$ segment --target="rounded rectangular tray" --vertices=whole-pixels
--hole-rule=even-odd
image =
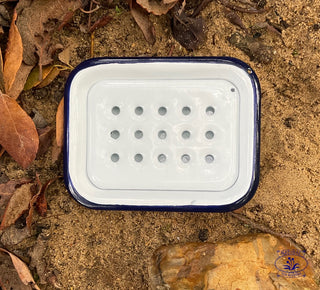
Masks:
[[[250,67],[236,58],[204,58],[109,58],[93,59],[80,64],[72,73],[68,80],[65,91],[65,182],[73,197],[81,203],[91,208],[118,209],[209,211],[229,211],[244,205],[253,195],[258,185],[259,163],[259,115],[260,91],[258,79]]]

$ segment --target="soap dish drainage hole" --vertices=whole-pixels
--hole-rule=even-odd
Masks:
[[[135,138],[140,139],[143,137],[143,132],[140,130],[136,130],[134,134]]]
[[[166,131],[164,130],[160,130],[158,133],[158,138],[164,140],[162,139],[166,139],[167,135]]]
[[[115,163],[119,161],[120,158],[118,154],[117,153],[113,153],[111,156],[111,161]]]
[[[166,162],[167,158],[168,157],[164,154],[159,154],[158,156],[158,160],[161,164],[162,163]]]
[[[143,155],[139,153],[134,156],[134,160],[139,163],[143,161]]]
[[[140,106],[139,106],[135,108],[135,114],[139,116],[143,114],[143,108]]]
[[[117,106],[112,107],[112,111],[111,109],[113,115],[119,115],[120,113],[120,108]]]
[[[190,131],[186,130],[184,131],[183,131],[181,135],[183,139],[189,139],[191,135]]]
[[[187,163],[189,163],[191,159],[190,155],[186,154],[183,154],[181,157],[181,161],[186,164]]]
[[[210,140],[213,139],[214,135],[214,132],[210,130],[208,131],[206,131],[205,134],[206,139]]]
[[[210,106],[209,105],[206,109],[206,113],[208,116],[212,116],[215,112],[215,111],[214,107]]]
[[[210,154],[209,154],[205,156],[205,159],[206,163],[210,164],[213,163],[214,159],[214,156]]]
[[[163,116],[166,115],[167,111],[167,108],[162,106],[163,107],[159,107],[158,111],[159,115]]]
[[[187,115],[186,116],[190,114],[191,112],[191,108],[187,106],[186,106],[182,108],[182,111],[183,115]]]
[[[118,139],[120,136],[120,132],[117,130],[113,130],[110,134],[111,138],[116,139]]]

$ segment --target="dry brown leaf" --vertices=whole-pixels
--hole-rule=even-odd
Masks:
[[[23,61],[16,75],[15,79],[11,88],[8,93],[9,96],[15,99],[17,99],[22,91],[26,82],[27,79],[33,67],[33,66],[26,65]]]
[[[53,127],[49,126],[47,126],[47,127],[39,129],[38,128],[39,140],[39,150],[38,148],[37,156],[40,156],[46,153],[51,145],[54,133]]]
[[[113,18],[112,17],[108,15],[105,15],[98,20],[90,27],[89,32],[90,33],[94,32],[97,29],[103,27],[109,23]]]
[[[16,25],[17,14],[15,9],[14,11],[13,18],[11,24],[9,32],[8,42],[6,51],[5,56],[5,60],[4,64],[3,75],[5,87],[5,92],[8,93],[13,84],[17,73],[21,65],[22,61],[23,51],[22,40],[18,29]]]
[[[39,290],[41,290],[40,289],[35,282],[26,264],[22,261],[16,256],[5,249],[1,248],[0,247],[0,251],[7,253],[10,257],[15,268],[22,282],[26,285],[31,285],[34,289]]]
[[[53,142],[52,154],[51,158],[52,160],[52,164],[56,162],[59,158],[62,152],[62,147],[57,145],[57,143],[55,139]]]
[[[3,184],[0,184],[0,219],[2,215],[1,209],[4,208],[4,207],[10,199],[13,194],[18,186],[31,182],[31,180],[29,179],[22,179],[18,180],[11,180]]]
[[[70,65],[70,60],[71,48],[70,46],[66,48],[58,54],[58,58],[61,62],[65,64]]]
[[[38,88],[42,88],[48,85],[59,75],[60,71],[57,67],[54,66],[52,70],[50,72],[41,82],[37,87]]]
[[[36,0],[31,1],[29,0],[20,0],[18,3],[16,8],[19,16],[17,20],[17,26],[19,29],[22,39],[24,51],[23,52],[23,59],[26,64],[34,66],[38,63],[38,59],[37,54],[41,53],[42,62],[40,62],[41,65],[45,65],[49,63],[51,59],[51,54],[50,50],[51,42],[51,34],[58,28],[59,24],[53,26],[52,24],[54,20],[60,22],[64,19],[65,15],[81,7],[83,1],[79,0],[67,0],[69,1],[61,0],[50,1]]]
[[[153,45],[155,43],[156,39],[155,34],[155,30],[153,25],[149,18],[147,11],[142,8],[138,5],[136,4],[135,0],[134,0],[130,2],[131,13],[136,22],[142,31],[147,42]]]
[[[39,178],[39,174],[36,174],[36,181],[38,185],[38,190],[37,194],[34,195],[30,201],[30,206],[28,215],[26,219],[26,224],[29,230],[30,229],[31,229],[34,208],[43,218],[46,214],[47,210],[47,202],[46,197],[45,195],[48,188],[51,184],[59,178],[60,177],[56,177],[48,181],[43,185],[42,184]]]
[[[172,0],[167,1],[163,0],[159,1],[155,0],[136,0],[136,1],[139,5],[145,9],[150,13],[152,13],[156,15],[161,15],[166,14],[169,10],[173,8],[178,1],[179,0]]]
[[[32,184],[25,184],[15,190],[14,194],[13,194],[8,203],[3,216],[0,227],[0,231],[7,227],[15,223],[15,222],[29,207],[29,201],[31,200],[32,196],[31,188]]]
[[[15,100],[0,92],[0,143],[5,149],[23,168],[27,168],[33,161],[35,159],[39,144],[39,139],[36,128],[32,120],[22,108],[18,104]]]
[[[172,33],[174,38],[184,47],[189,50],[193,50],[197,49],[200,45],[204,43],[205,39],[205,34],[204,29],[205,27],[203,19],[200,17],[196,18],[188,16],[183,10],[183,5],[181,9],[175,8],[175,12],[173,16],[172,27]]]
[[[3,74],[3,61],[1,47],[0,50],[0,91],[5,91],[4,81]]]
[[[59,104],[56,115],[56,141],[58,146],[61,147],[63,146],[64,140],[64,98],[62,98]]]

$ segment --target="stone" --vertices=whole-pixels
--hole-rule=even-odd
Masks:
[[[239,238],[215,244],[211,243],[188,243],[163,246],[156,250],[151,260],[151,264],[149,268],[150,282],[151,282],[150,289],[159,290],[169,289],[173,290],[190,289],[222,290],[227,289],[242,290],[251,289],[249,290],[300,289],[305,289],[315,290],[319,288],[314,279],[314,274],[311,263],[301,250],[296,247],[286,240],[278,238],[269,234],[259,234],[239,237]]]

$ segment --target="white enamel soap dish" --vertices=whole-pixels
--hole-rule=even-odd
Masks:
[[[65,98],[65,141],[65,182],[73,197],[82,204],[91,208],[110,209],[166,210],[187,211],[230,211],[242,206],[253,196],[258,184],[259,168],[259,114],[260,92],[259,83],[255,74],[249,66],[234,58],[211,58],[109,58],[93,59],[80,64],[72,73],[66,85]]]

